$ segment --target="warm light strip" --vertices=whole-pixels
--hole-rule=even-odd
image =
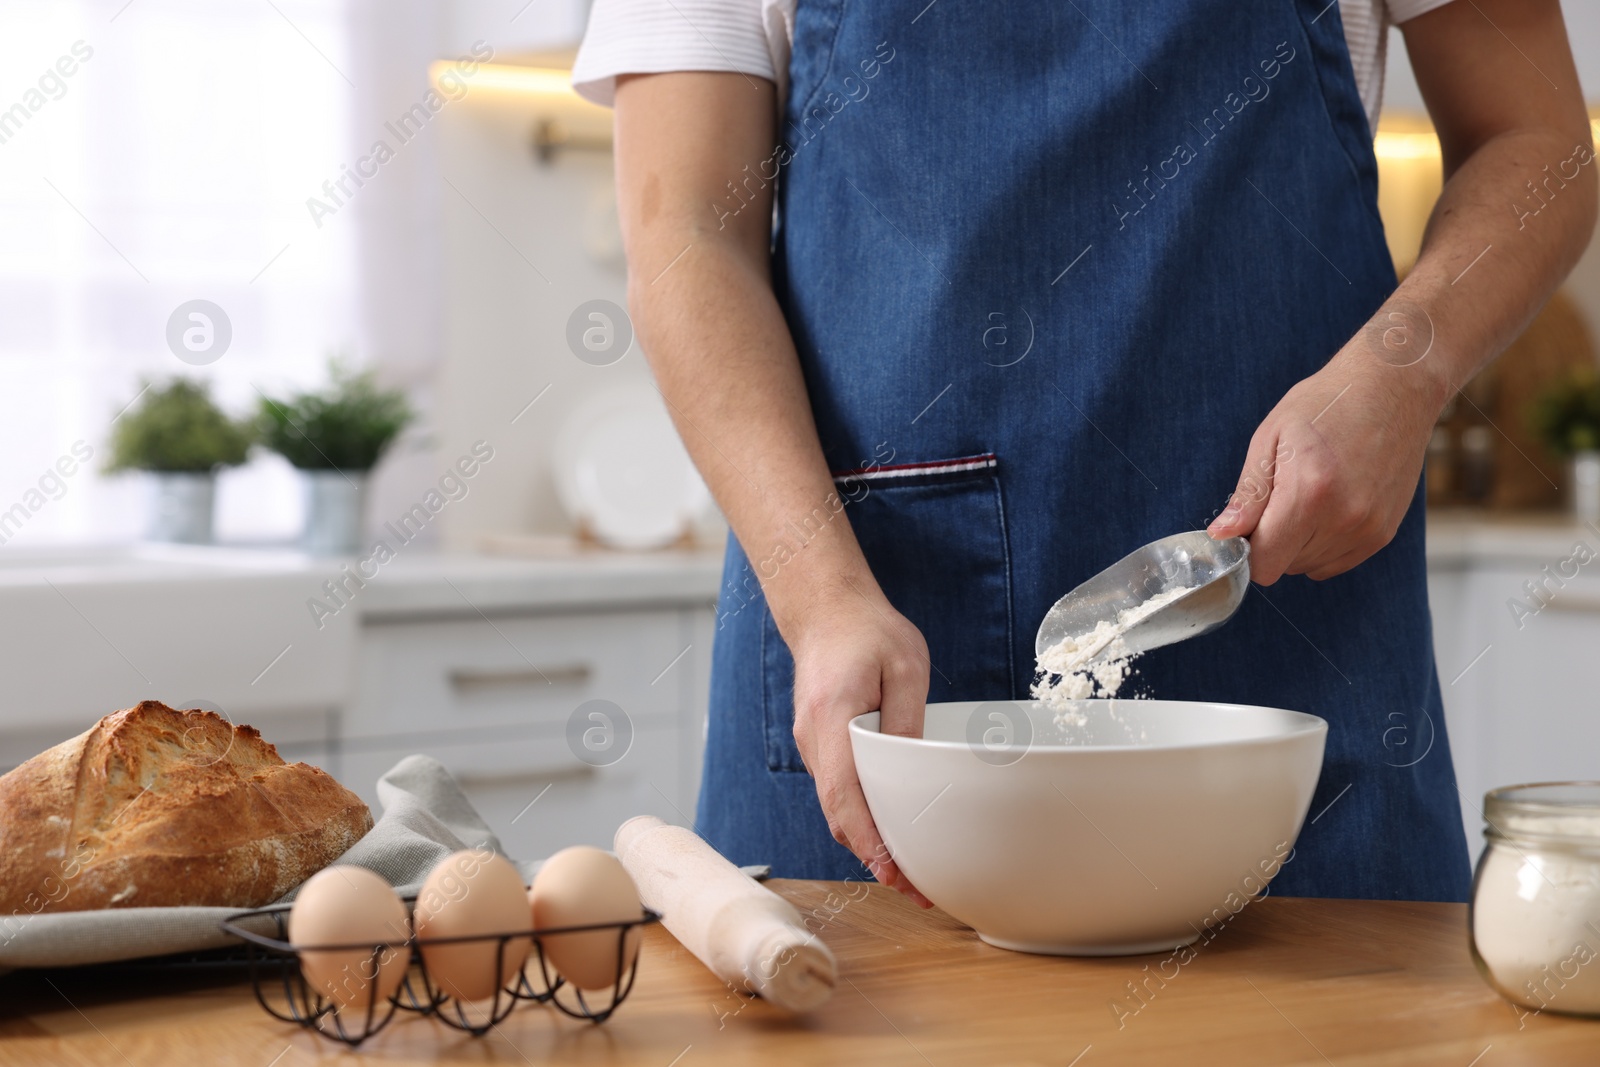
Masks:
[[[571,72],[566,70],[503,64],[480,64],[471,75],[462,72],[457,75],[468,85],[470,91],[482,88],[514,93],[576,97],[571,86]],[[437,87],[443,74],[456,68],[457,62],[441,60],[430,65],[430,80]]]
[[[1431,132],[1405,132],[1380,129],[1375,138],[1374,149],[1378,158],[1384,160],[1411,159],[1437,159],[1441,155],[1437,136]],[[1590,121],[1592,138],[1600,146],[1600,117]]]
[[[1378,158],[1383,160],[1404,159],[1437,159],[1441,155],[1437,136],[1430,132],[1401,132],[1380,130],[1375,138],[1374,151]]]

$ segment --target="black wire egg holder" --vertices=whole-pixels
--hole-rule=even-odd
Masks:
[[[627,947],[630,931],[661,921],[661,914],[645,908],[638,920],[525,930],[494,934],[327,945],[294,945],[288,939],[289,904],[232,914],[220,923],[222,931],[244,942],[249,976],[257,1001],[268,1014],[354,1048],[384,1029],[402,1011],[435,1018],[450,1027],[479,1038],[508,1017],[519,1003],[549,1004],[570,1017],[600,1024],[610,1017],[630,993],[638,970],[638,951],[630,962]],[[482,1019],[470,1017],[460,1001],[446,993],[430,978],[421,946],[495,942],[494,975],[503,975],[508,944],[531,940],[528,956],[511,983],[498,985]],[[362,951],[369,951],[370,982],[377,983],[387,953],[403,950],[409,953],[407,970],[395,992],[385,1000],[372,995],[354,1013],[361,1017],[359,1027],[345,1017],[349,1010],[315,989],[300,967],[300,951]],[[615,978],[605,1002],[591,1006],[583,991],[560,976],[547,959],[542,937],[616,930],[617,946]],[[266,936],[245,926],[269,918],[275,925],[276,936]],[[274,1004],[267,989],[281,985],[282,1004]],[[529,973],[534,957],[538,961],[537,986]],[[572,992],[569,998],[560,993],[565,986]]]

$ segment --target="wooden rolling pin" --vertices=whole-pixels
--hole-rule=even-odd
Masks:
[[[830,999],[836,980],[836,961],[831,951],[806,928],[797,909],[744,874],[690,830],[663,822],[654,816],[639,816],[624,823],[615,834],[614,850],[638,887],[643,904],[663,915],[663,924],[689,951],[726,983],[756,993],[772,1004],[792,1012],[810,1011]]]

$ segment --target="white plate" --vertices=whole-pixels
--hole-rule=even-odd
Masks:
[[[604,545],[627,549],[657,548],[672,543],[703,516],[711,497],[684,448],[659,393],[647,383],[610,387],[577,405],[556,439],[553,460],[557,492],[571,520],[587,527]]]

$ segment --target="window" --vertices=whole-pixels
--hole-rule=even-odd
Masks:
[[[327,354],[358,347],[357,227],[349,217],[314,222],[305,204],[347,161],[354,88],[348,80],[350,25],[343,2],[307,0],[215,3],[202,0],[12,0],[0,16],[0,511],[16,503],[77,440],[94,448],[94,459],[30,517],[11,543],[126,540],[139,535],[145,513],[141,478],[102,475],[112,420],[138,390],[141,378],[185,374],[210,383],[215,397],[231,414],[253,409],[258,390],[319,383]],[[300,518],[298,486],[286,463],[268,456],[225,476],[219,488],[219,539],[272,539],[293,536]],[[208,366],[188,366],[167,348],[167,321],[179,305],[199,297],[219,305],[230,322],[232,338],[226,354]]]

